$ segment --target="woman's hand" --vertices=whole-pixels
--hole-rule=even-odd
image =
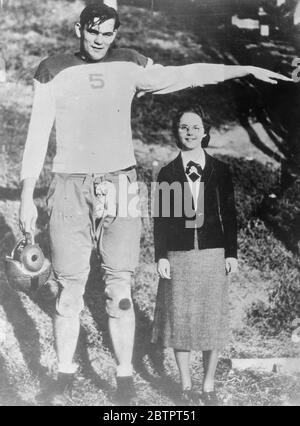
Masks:
[[[159,260],[157,266],[157,271],[160,277],[164,279],[171,279],[170,272],[170,264],[168,259],[165,259],[163,258]]]
[[[225,259],[225,266],[227,274],[234,273],[236,273],[238,270],[238,260],[236,258],[232,258],[230,257]]]

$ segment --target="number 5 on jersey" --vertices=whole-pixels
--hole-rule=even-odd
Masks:
[[[89,80],[90,84],[93,89],[102,89],[104,86],[105,85],[104,78],[103,74],[90,74],[89,76]]]

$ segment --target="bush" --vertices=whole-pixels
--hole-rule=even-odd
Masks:
[[[299,280],[300,266],[300,260],[290,252],[285,249],[268,230],[260,219],[252,219],[249,223],[247,227],[240,231],[239,239],[241,256],[248,265],[261,271],[263,276],[267,279],[271,278],[273,284],[269,291],[268,300],[267,304],[260,302],[253,304],[248,311],[247,316],[247,320],[250,325],[255,325],[262,331],[275,334],[279,333],[283,330],[291,330],[291,325],[293,320],[300,316],[300,284]]]
[[[300,254],[300,244],[299,246],[300,238],[300,178],[298,178],[291,187],[276,199],[272,201],[268,209],[262,210],[261,208],[260,215],[272,230],[278,239],[284,242],[287,248],[297,254]]]
[[[292,322],[300,316],[300,297],[299,274],[299,270],[294,270],[290,271],[286,271],[279,276],[274,289],[270,291],[268,303],[267,305],[261,302],[254,303],[249,311],[247,317],[249,325],[254,325],[259,328],[261,332],[277,334],[284,330],[288,331],[292,331]]]
[[[261,203],[264,198],[271,193],[278,190],[279,184],[279,172],[275,170],[271,165],[264,165],[256,161],[248,161],[242,158],[235,158],[224,156],[220,156],[219,159],[229,164],[233,180],[238,218],[238,226],[240,230],[247,227],[250,220],[256,217]]]

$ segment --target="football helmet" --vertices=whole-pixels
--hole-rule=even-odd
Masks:
[[[10,287],[15,290],[30,294],[37,292],[45,283],[49,278],[51,270],[51,263],[44,255],[38,244],[35,244],[33,235],[26,233],[17,243],[12,251],[10,256],[6,256],[5,263],[6,274]]]

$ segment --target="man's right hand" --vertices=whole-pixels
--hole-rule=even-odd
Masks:
[[[36,181],[36,178],[26,178],[23,182],[23,186],[21,198],[21,202],[19,212],[19,226],[22,232],[30,233],[34,233],[35,231],[37,217],[38,215],[36,206],[33,200],[33,193]]]

